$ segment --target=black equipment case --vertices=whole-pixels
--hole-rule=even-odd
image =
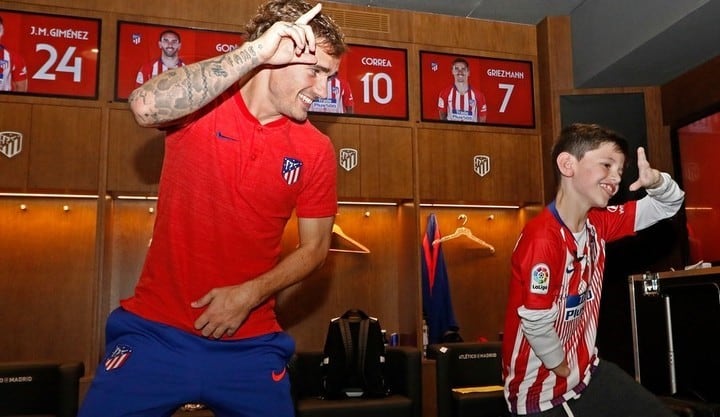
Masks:
[[[720,402],[720,302],[720,267],[632,275],[628,278],[630,302],[635,379],[655,394],[695,402],[715,408]]]

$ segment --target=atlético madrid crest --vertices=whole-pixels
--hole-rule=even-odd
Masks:
[[[475,155],[473,162],[473,169],[476,174],[482,177],[486,175],[490,172],[490,157],[486,155]]]
[[[118,344],[114,348],[105,360],[105,370],[110,371],[120,368],[127,362],[131,355],[133,351],[131,347],[126,345]]]
[[[22,140],[23,136],[22,133],[9,131],[0,132],[0,153],[11,159],[22,151]]]
[[[358,150],[351,148],[341,148],[339,152],[339,163],[346,171],[350,171],[356,167],[358,163]]]

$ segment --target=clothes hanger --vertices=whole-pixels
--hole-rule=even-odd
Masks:
[[[477,237],[473,233],[470,229],[464,226],[467,221],[467,215],[463,214],[458,216],[458,220],[462,220],[462,224],[452,234],[441,237],[443,238],[435,239],[432,243],[433,246],[446,241],[454,239],[458,237],[464,236],[477,243],[484,247],[488,248],[492,252],[490,253],[495,253],[495,249],[492,245]]]
[[[333,223],[332,232],[345,240],[358,249],[348,249],[330,248],[329,250],[334,252],[357,253],[370,253],[369,249],[357,241],[348,236],[342,229],[339,225]]]

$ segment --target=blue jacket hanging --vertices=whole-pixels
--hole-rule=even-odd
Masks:
[[[440,343],[445,332],[451,329],[457,330],[457,324],[453,310],[446,266],[443,255],[441,243],[433,246],[433,242],[441,237],[435,214],[431,213],[428,217],[426,232],[422,242],[422,262],[421,266],[423,299],[423,313],[428,326],[428,344]]]

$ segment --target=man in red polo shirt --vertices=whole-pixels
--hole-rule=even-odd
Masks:
[[[340,28],[321,12],[321,4],[312,7],[302,0],[272,0],[262,5],[247,27],[248,39],[238,48],[226,54],[157,75],[130,94],[129,103],[139,125],[168,129],[152,242],[134,294],[108,317],[105,356],[82,407],[80,416],[168,415],[187,402],[206,404],[216,416],[257,416],[290,417],[294,415],[286,364],[294,352],[294,340],[279,327],[274,310],[276,293],[300,281],[323,262],[330,246],[331,232],[336,210],[336,162],[332,143],[305,119],[314,99],[325,96],[328,78],[335,74],[346,47]],[[281,260],[282,231],[294,211],[298,219],[299,246]]]

